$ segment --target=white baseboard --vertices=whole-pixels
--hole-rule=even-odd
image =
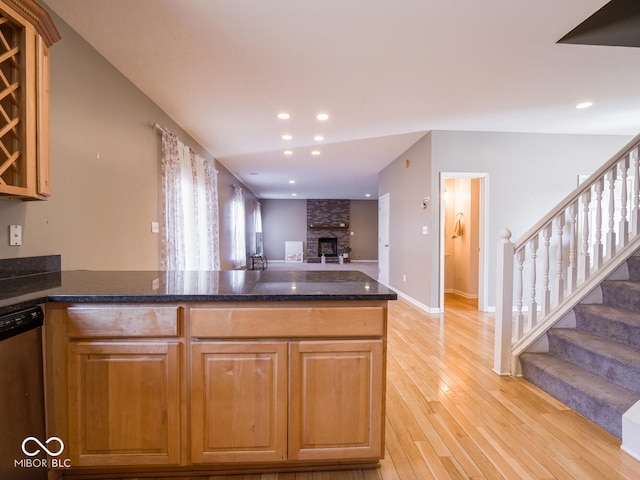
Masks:
[[[439,314],[444,311],[438,308],[433,308],[416,300],[412,297],[404,293],[393,287],[388,287],[396,292],[399,297],[408,302],[427,313],[432,314]]]
[[[466,299],[474,300],[478,299],[478,295],[476,294],[471,294],[455,289],[454,289],[452,293],[458,296],[462,297]]]

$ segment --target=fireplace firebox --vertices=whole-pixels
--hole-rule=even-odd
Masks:
[[[338,239],[335,237],[325,237],[318,239],[318,257],[322,257],[323,255],[326,257],[338,257]]]

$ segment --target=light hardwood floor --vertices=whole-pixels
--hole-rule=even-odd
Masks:
[[[478,312],[475,305],[457,297],[447,297],[444,315],[428,315],[403,300],[390,302],[388,352],[386,443],[386,456],[379,469],[367,470],[226,476],[213,476],[209,480],[358,480],[538,479],[595,480],[640,478],[640,463],[620,450],[620,441],[521,378],[499,377],[492,372],[493,315]]]

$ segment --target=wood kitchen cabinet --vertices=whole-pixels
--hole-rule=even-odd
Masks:
[[[181,310],[178,306],[98,305],[73,305],[65,308],[50,305],[47,311],[46,344],[48,367],[49,433],[63,439],[72,465],[77,468],[110,466],[177,465],[181,462],[184,416],[185,375],[184,371],[184,343]]]
[[[377,307],[341,308],[316,306],[311,308],[195,308],[190,311],[191,335],[203,340],[192,343],[192,441],[194,462],[259,462],[267,460],[314,461],[381,458],[383,441],[384,354],[385,309]],[[205,340],[214,337],[216,342]]]
[[[381,457],[383,438],[383,340],[332,340],[328,341],[308,341],[292,342],[290,348],[290,391],[289,458],[297,460],[313,460],[367,458]]]
[[[387,302],[324,302],[229,302],[146,305],[130,304],[53,304],[47,308],[46,339],[48,434],[64,439],[72,465],[62,475],[109,474],[122,473],[175,476],[188,472],[192,477],[223,472],[290,471],[334,466],[364,468],[377,466],[384,455],[384,414]]]
[[[67,443],[72,464],[81,466],[98,465],[139,465],[178,464],[180,460],[180,384],[181,346],[177,343],[163,343],[139,341],[105,342],[71,342],[68,348],[69,434]]]
[[[192,342],[191,369],[191,458],[194,463],[280,461],[287,458],[287,342],[213,342]]]
[[[50,124],[49,97],[50,67],[49,47],[61,38],[45,9],[34,0],[0,0],[0,70],[2,77],[0,84],[0,167],[0,196],[27,199],[47,199],[51,192],[49,173],[50,169]]]

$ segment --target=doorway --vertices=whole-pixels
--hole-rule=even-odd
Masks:
[[[378,206],[378,215],[379,213],[378,224],[379,233],[378,240],[378,282],[386,286],[389,284],[389,220],[390,194],[387,193],[379,197]]]
[[[445,310],[445,293],[452,293],[477,307],[481,311],[486,311],[487,300],[486,249],[485,227],[486,221],[486,192],[487,174],[471,173],[444,173],[440,175],[440,278],[440,301],[441,311]]]

